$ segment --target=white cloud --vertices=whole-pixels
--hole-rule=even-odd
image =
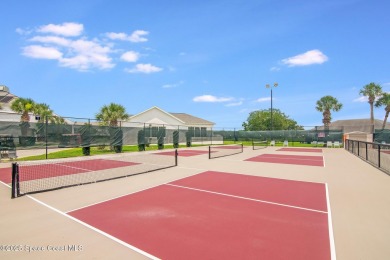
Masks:
[[[354,102],[368,102],[368,97],[364,96],[357,98],[352,101]]]
[[[88,70],[91,68],[108,69],[112,68],[116,65],[112,63],[112,59],[108,54],[113,51],[109,48],[111,47],[101,45],[97,42],[80,39],[81,40],[72,41],[69,45],[69,50],[72,55],[69,57],[64,58],[60,60],[61,66],[68,67],[76,69],[83,71]]]
[[[140,30],[136,30],[130,35],[125,34],[127,33],[118,33],[112,32],[106,33],[106,35],[109,39],[116,40],[120,40],[133,42],[137,43],[140,42],[144,42],[148,41],[148,39],[142,36],[145,36],[149,34],[149,32],[148,31]]]
[[[105,37],[104,39],[94,38],[91,40],[82,35],[85,25],[77,23],[63,23],[61,24],[50,24],[44,25],[29,31],[17,27],[16,32],[22,35],[32,35],[28,40],[28,46],[22,47],[22,55],[30,58],[43,59],[53,59],[58,61],[59,66],[66,67],[82,71],[88,71],[92,69],[98,69],[105,70],[115,67],[114,60],[121,60],[127,62],[138,62],[141,56],[138,52],[132,51],[123,52],[120,48],[113,48],[117,45]],[[143,42],[148,40],[144,37],[150,33],[142,30],[135,30],[132,34],[128,35],[124,33],[112,33],[102,34],[111,39],[116,39],[134,42]],[[151,73],[161,71],[164,69],[148,64],[138,64],[132,69],[125,70],[131,73]],[[120,57],[114,59],[114,55],[118,55]]]
[[[197,96],[193,98],[193,101],[196,102],[213,102],[211,103],[218,102],[227,102],[233,100],[232,98],[221,97],[217,97],[212,95],[204,95],[200,96]]]
[[[271,99],[270,97],[263,97],[265,98],[260,98],[255,101],[257,102],[261,102],[259,103],[263,102],[267,102],[272,100]]]
[[[50,24],[39,27],[37,31],[43,33],[49,33],[66,36],[77,36],[81,35],[84,29],[83,24],[75,23],[65,23],[61,24]]]
[[[137,30],[135,31],[131,34],[129,38],[131,42],[144,42],[148,41],[145,37],[141,37],[149,34],[149,32],[141,30]]]
[[[271,67],[270,70],[271,71],[273,72],[280,71],[280,68],[278,67]]]
[[[95,67],[101,69],[110,69],[116,66],[112,63],[112,59],[109,57],[103,54],[94,53],[90,54],[87,54],[83,53],[85,54],[81,54],[68,58],[64,58],[59,60],[61,66],[76,69],[82,71],[87,71]]]
[[[125,69],[126,72],[131,73],[144,73],[146,74],[158,72],[163,70],[163,69],[150,64],[138,64],[132,69]]]
[[[240,102],[231,103],[224,105],[227,107],[241,106],[243,103],[242,101],[238,101]]]
[[[328,57],[318,50],[311,50],[301,54],[288,58],[282,60],[282,63],[289,66],[289,67],[300,66],[305,66],[315,64],[321,64],[327,61]]]
[[[95,53],[106,54],[110,52],[112,52],[111,51],[110,47],[101,45],[98,42],[81,39],[74,41],[72,41],[69,47],[73,50],[78,53],[81,53],[93,55]]]
[[[166,84],[161,87],[163,88],[174,88],[179,86],[183,84],[184,82],[185,81],[180,81],[180,82],[172,84]]]
[[[124,53],[121,55],[121,60],[128,62],[137,62],[139,58],[139,53],[133,51],[129,51]]]
[[[23,55],[33,58],[52,59],[58,60],[60,66],[76,69],[82,71],[86,71],[92,68],[105,69],[110,69],[116,65],[112,63],[112,59],[109,55],[112,51],[109,46],[104,46],[97,42],[82,39],[76,40],[70,40],[65,38],[54,36],[37,36],[30,39],[30,41],[35,41],[43,43],[50,46],[33,45],[23,48]]]
[[[31,45],[23,48],[23,50],[22,54],[25,56],[38,59],[61,59],[63,55],[62,53],[55,48],[36,45]]]
[[[114,40],[126,40],[127,36],[125,33],[119,33],[109,32],[111,33],[106,33],[106,36],[111,39]]]
[[[30,30],[19,28],[18,28],[14,31],[17,31],[15,32],[21,35],[28,35],[32,33],[32,31]]]
[[[364,103],[369,101],[368,97],[366,96],[361,96],[361,97],[354,99],[353,102],[360,102]],[[382,95],[378,95],[380,96],[377,96],[375,100],[377,100],[382,97]],[[390,92],[385,92],[388,93]]]
[[[65,38],[56,36],[36,36],[28,40],[31,41],[40,42],[42,43],[55,44],[63,46],[69,46],[69,45],[71,41]]]

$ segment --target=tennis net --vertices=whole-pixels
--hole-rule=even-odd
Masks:
[[[177,160],[178,154],[176,149],[172,156],[162,155],[158,153],[134,153],[100,156],[60,159],[45,161],[30,161],[13,163],[12,168],[12,193],[11,197],[14,198],[24,195],[81,185],[94,183],[126,177],[155,171],[177,166]]]
[[[243,144],[233,144],[229,145],[225,145],[213,146],[209,146],[209,159],[217,158],[221,157],[228,156],[240,153],[244,152],[243,151]]]
[[[253,150],[256,150],[263,149],[268,147],[268,142],[266,141],[252,141],[252,146]]]

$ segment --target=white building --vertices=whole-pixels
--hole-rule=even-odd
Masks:
[[[167,129],[192,129],[195,133],[199,132],[200,133],[212,130],[215,124],[215,123],[184,113],[170,113],[165,111],[158,107],[155,106],[138,114],[131,116],[128,121],[123,123],[122,126],[134,126],[138,123],[140,127],[146,126],[147,127],[151,126],[158,127],[164,127]]]

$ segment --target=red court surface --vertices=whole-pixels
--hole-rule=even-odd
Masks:
[[[244,161],[259,162],[272,163],[287,164],[300,165],[315,166],[319,166],[324,167],[324,161],[323,156],[314,156],[292,155],[270,154],[263,154],[258,156],[247,159]]]
[[[12,179],[12,169],[10,168],[0,168],[0,181],[7,184],[10,183],[11,183]]]
[[[73,211],[68,214],[91,226],[107,236],[111,236],[125,243],[130,247],[145,255],[165,259],[331,259],[332,250],[331,226],[328,222],[326,184],[309,183],[266,178],[253,177],[215,172],[205,172],[184,179]],[[233,194],[223,193],[230,190]],[[271,185],[275,188],[264,188]],[[293,204],[306,206],[304,208]],[[213,191],[202,190],[208,188]],[[303,196],[302,188],[306,192]]]
[[[26,181],[60,176],[76,174],[93,171],[103,170],[115,168],[131,166],[139,164],[139,163],[128,162],[112,160],[102,159],[93,159],[91,160],[78,161],[68,162],[59,162],[55,164],[51,163],[49,164],[23,165],[19,166],[20,176],[20,181]],[[0,181],[7,183],[11,183],[11,174],[12,172],[10,168],[0,169]]]
[[[178,156],[187,157],[195,156],[199,155],[208,154],[208,151],[196,150],[178,150]],[[159,152],[154,154],[160,155],[164,155],[173,156],[175,155],[175,151],[169,151],[165,152]]]
[[[197,175],[172,182],[169,184],[214,192],[229,194],[235,196],[267,201],[272,201],[276,203],[285,204],[298,207],[307,208],[323,211],[327,211],[326,199],[325,201],[326,193],[324,184],[320,183],[311,183],[299,181],[286,180],[255,176],[228,173],[213,171],[208,171]]]
[[[322,153],[322,149],[314,148],[281,148],[276,151],[283,151],[300,152],[309,152],[318,153]]]

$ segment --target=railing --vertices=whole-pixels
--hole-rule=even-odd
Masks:
[[[357,140],[351,140],[347,139],[345,143],[345,149],[374,166],[378,168],[386,173],[390,175],[390,144],[370,142],[361,141]]]

